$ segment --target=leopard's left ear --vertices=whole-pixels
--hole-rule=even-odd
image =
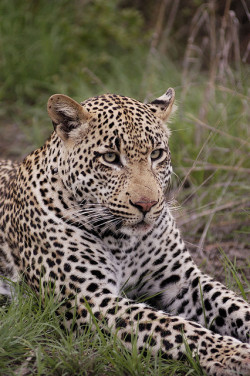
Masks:
[[[169,117],[172,112],[177,108],[174,104],[175,94],[175,92],[173,88],[169,88],[166,93],[156,99],[150,103],[148,105],[151,111],[154,112],[155,116],[160,118],[161,120],[166,121]]]
[[[77,137],[79,133],[80,128],[85,128],[90,118],[90,115],[87,110],[83,108],[80,104],[71,98],[65,95],[61,94],[56,94],[49,97],[47,108],[49,116],[51,117],[54,128],[59,137],[64,141]]]

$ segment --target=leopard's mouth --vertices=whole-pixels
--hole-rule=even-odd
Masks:
[[[151,230],[153,228],[155,221],[151,221],[151,220],[146,217],[148,216],[143,215],[139,218],[134,218],[132,221],[124,218],[121,216],[117,215],[117,213],[113,213],[111,209],[111,208],[106,207],[107,211],[108,214],[111,215],[111,220],[109,221],[114,223],[109,227],[112,228],[123,233],[136,235],[137,234],[145,234]],[[99,226],[100,225],[102,221],[101,217],[98,221]],[[104,219],[103,222],[104,228],[106,224],[105,220]]]
[[[139,230],[143,230],[141,231],[145,230],[146,231],[152,228],[152,224],[146,223],[143,219],[142,221],[138,223],[131,226],[132,229]]]
[[[143,220],[133,225],[126,225],[121,227],[120,230],[123,233],[129,235],[144,235],[151,231],[153,227],[153,224],[149,224]]]

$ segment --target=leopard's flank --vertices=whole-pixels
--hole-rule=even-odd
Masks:
[[[165,124],[174,107],[174,90],[170,88],[165,94],[147,105],[127,97],[109,94],[91,98],[80,104],[65,95],[55,94],[48,100],[48,112],[55,130],[44,146],[28,155],[21,164],[4,161],[0,163],[0,274],[15,281],[22,275],[38,293],[40,286],[44,290],[52,286],[59,299],[64,302],[60,309],[70,327],[76,311],[75,328],[81,330],[81,326],[90,322],[89,306],[101,326],[107,326],[118,335],[129,349],[132,335],[136,333],[138,350],[151,346],[153,355],[160,351],[168,358],[178,359],[185,356],[186,341],[194,354],[198,354],[202,368],[210,375],[221,375],[250,374],[250,347],[249,343],[250,321],[250,307],[245,301],[219,283],[201,272],[193,262],[172,216],[165,193],[169,183],[172,170],[168,143],[170,134]],[[10,293],[4,278],[0,282],[0,293]],[[141,296],[149,298],[146,304],[137,302]],[[203,311],[201,293],[204,301]]]

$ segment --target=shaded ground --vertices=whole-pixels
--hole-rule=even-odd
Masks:
[[[202,269],[204,271],[214,277],[221,282],[225,284],[225,281],[230,284],[230,278],[226,272],[223,266],[223,257],[220,251],[222,250],[232,263],[237,265],[239,272],[243,272],[248,281],[250,281],[250,269],[249,265],[250,259],[250,246],[245,236],[241,239],[236,240],[226,240],[226,234],[225,236],[225,240],[218,240],[211,242],[207,241],[201,253],[197,250],[198,238],[190,238],[186,235],[186,231],[184,233],[185,240],[189,241],[188,245],[193,258],[196,262]],[[215,233],[215,238],[217,235],[219,239],[222,235]],[[216,231],[219,232],[220,230],[219,225]]]
[[[28,137],[24,132],[17,124],[13,123],[8,123],[4,124],[0,124],[0,134],[1,132],[0,141],[0,159],[22,160],[32,149],[32,144],[28,141]]]
[[[221,248],[227,256],[234,264],[236,260],[238,268],[242,269],[248,281],[250,281],[250,243],[245,230],[247,224],[241,222],[240,219],[235,221],[231,220],[226,221],[221,215],[221,219],[216,220],[216,224],[211,224],[212,234],[212,239],[207,239],[201,252],[197,247],[202,231],[201,227],[197,232],[198,225],[193,222],[181,226],[183,235],[187,243],[193,257],[197,264],[207,273],[224,283],[231,283],[223,267],[222,257],[220,251]],[[3,125],[0,124],[0,130],[1,134],[0,141],[0,159],[22,160],[28,153],[34,149],[34,145],[28,140],[28,136],[24,132],[17,124],[11,123]],[[186,207],[182,210],[185,214]],[[248,225],[250,228],[250,223]]]
[[[225,267],[225,255],[235,266],[240,276],[243,273],[248,282],[250,282],[250,242],[249,237],[250,221],[247,215],[247,205],[241,204],[237,207],[234,207],[228,210],[219,211],[215,214],[202,248],[198,246],[206,224],[207,217],[204,217],[202,221],[197,214],[197,219],[189,222],[184,219],[183,222],[183,216],[188,218],[189,205],[181,209],[181,213],[177,213],[176,218],[182,231],[183,236],[192,255],[195,261],[203,271],[214,277],[221,282],[230,286],[234,282],[229,272]]]

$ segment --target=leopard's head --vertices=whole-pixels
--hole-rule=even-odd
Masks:
[[[65,95],[55,94],[48,100],[48,112],[53,122],[56,133],[61,140],[61,146],[58,168],[58,174],[67,190],[72,193],[81,210],[82,215],[87,216],[90,222],[94,225],[118,228],[125,233],[147,232],[151,228],[162,213],[165,202],[165,191],[170,179],[171,169],[170,154],[168,144],[170,132],[165,124],[173,108],[174,98],[174,90],[170,88],[165,94],[148,104],[144,104],[130,98],[117,95],[108,94],[88,99],[80,104]]]

